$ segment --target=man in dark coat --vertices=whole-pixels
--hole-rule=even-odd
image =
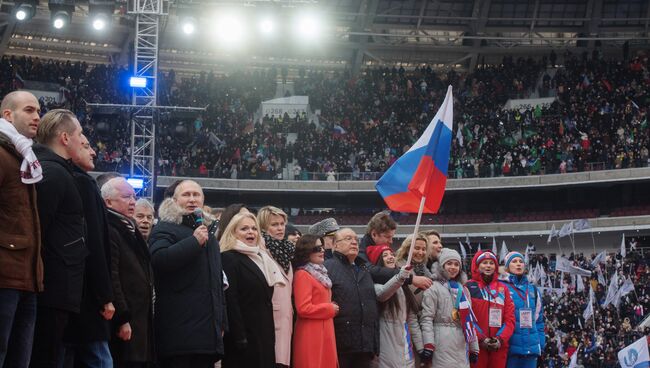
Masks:
[[[78,156],[73,156],[72,160],[75,165],[74,170],[74,176],[82,199],[87,229],[86,244],[90,253],[86,261],[86,271],[84,275],[84,293],[82,298],[80,314],[75,314],[71,316],[64,340],[66,344],[66,362],[73,361],[75,366],[94,367],[109,367],[113,365],[108,343],[110,338],[109,321],[116,310],[112,304],[113,296],[108,264],[109,254],[108,231],[105,206],[95,181],[87,172],[94,169],[94,159],[96,155],[86,137],[82,135],[82,143],[83,149]]]
[[[75,180],[71,158],[77,156],[82,149],[82,129],[74,114],[67,110],[55,109],[43,116],[37,134],[37,141],[41,144],[34,147],[34,151],[43,168],[43,179],[36,185],[43,251],[44,275],[44,292],[39,295],[31,367],[57,367],[61,365],[64,357],[63,336],[71,313],[79,313],[83,290],[83,286],[85,259],[89,252],[86,245],[86,233],[83,204]]]
[[[159,358],[163,368],[172,367],[212,368],[224,353],[222,335],[227,327],[223,274],[219,244],[209,230],[210,225],[194,215],[194,210],[202,208],[204,199],[201,187],[195,181],[183,180],[176,188],[172,198],[165,199],[159,209],[159,222],[153,229],[149,239],[156,286],[155,319],[156,341]]]
[[[40,105],[30,92],[18,91],[9,94],[3,99],[0,108],[2,116],[0,120],[0,209],[0,259],[0,328],[0,367],[26,368],[30,359],[36,316],[37,293],[43,290],[43,266],[41,258],[41,241],[35,185],[42,178],[27,165],[21,167],[23,163],[35,163],[30,140],[35,137],[40,120]],[[22,153],[16,148],[22,144]]]
[[[357,236],[351,228],[343,228],[336,232],[333,256],[324,263],[332,282],[332,301],[338,303],[341,312],[334,318],[334,323],[339,363],[340,368],[365,368],[370,366],[370,362],[379,351],[378,311],[374,283],[369,271],[368,263],[358,257],[359,249]]]
[[[153,330],[153,288],[151,264],[147,245],[132,219],[136,202],[134,189],[122,176],[107,181],[101,189],[102,196],[108,209],[109,237],[111,256],[111,274],[116,312],[112,323],[117,336],[111,341],[111,346],[115,367],[122,368],[145,367],[154,361]]]

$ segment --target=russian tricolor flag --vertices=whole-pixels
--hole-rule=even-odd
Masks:
[[[418,213],[422,197],[425,197],[423,213],[437,213],[443,197],[446,184],[451,141],[452,137],[453,105],[452,86],[449,86],[443,104],[423,134],[406,153],[397,160],[382,176],[376,184],[376,188],[391,210],[401,212]]]

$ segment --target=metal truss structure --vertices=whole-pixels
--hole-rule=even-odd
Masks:
[[[143,186],[138,195],[153,200],[155,185],[155,158],[156,116],[158,76],[158,55],[160,24],[160,19],[163,15],[163,0],[134,0],[132,12],[135,16],[134,69],[134,77],[144,78],[147,86],[133,89],[132,102],[133,108],[131,120],[131,147],[130,178],[143,179]]]
[[[131,153],[129,178],[142,179],[143,185],[141,189],[136,189],[136,194],[140,197],[153,201],[156,178],[156,165],[155,161],[156,145],[156,127],[160,111],[191,111],[196,112],[205,111],[205,108],[169,106],[158,106],[157,100],[159,49],[160,23],[161,18],[166,15],[163,10],[163,0],[134,0],[131,12],[135,17],[134,64],[134,77],[143,78],[146,82],[144,87],[138,88],[133,88],[132,105],[87,103],[88,107],[95,108],[122,110],[130,111],[131,137],[130,153]]]

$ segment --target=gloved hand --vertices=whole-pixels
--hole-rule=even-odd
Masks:
[[[432,360],[433,354],[435,350],[435,346],[432,344],[425,344],[424,349],[419,352],[420,358],[423,363],[430,363]]]
[[[401,280],[405,280],[409,278],[411,272],[412,266],[409,267],[403,266],[400,269],[399,273],[399,277]]]
[[[488,350],[491,351],[497,351],[501,346],[501,340],[498,338],[491,338],[491,340],[488,344]]]
[[[472,364],[474,364],[478,362],[479,354],[478,352],[470,352],[469,355],[469,362]]]
[[[480,348],[484,349],[489,350],[489,345],[491,342],[491,338],[485,338],[479,342]]]

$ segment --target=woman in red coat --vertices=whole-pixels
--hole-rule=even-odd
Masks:
[[[514,305],[507,286],[498,280],[498,261],[495,255],[489,251],[478,251],[474,257],[471,265],[472,279],[465,284],[471,296],[471,305],[477,320],[476,331],[480,349],[478,361],[471,364],[471,368],[505,368],[506,366],[509,340],[514,331],[515,326]]]
[[[295,326],[293,340],[293,358],[292,362],[294,368],[336,368],[338,364],[333,318],[339,311],[339,306],[331,301],[331,281],[324,266],[324,249],[320,239],[312,235],[305,235],[297,241],[293,264],[295,271],[293,285],[294,301],[298,317]]]

